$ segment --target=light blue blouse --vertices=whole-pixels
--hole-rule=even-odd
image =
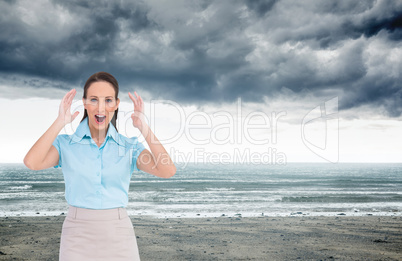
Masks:
[[[106,209],[122,207],[126,207],[128,202],[128,192],[131,176],[134,170],[138,170],[136,163],[138,156],[145,148],[143,144],[138,141],[137,137],[128,138],[118,133],[113,125],[109,124],[108,131],[104,142],[99,148],[92,139],[88,124],[88,118],[85,118],[79,125],[76,131],[73,135],[59,134],[53,143],[59,154],[59,164],[53,168],[61,167],[65,182],[65,198],[69,204],[76,207],[92,209]]]

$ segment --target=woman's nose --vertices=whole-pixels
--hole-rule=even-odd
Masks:
[[[98,104],[98,108],[99,112],[103,112],[105,109],[105,105],[106,107],[105,102],[106,101],[99,101]]]

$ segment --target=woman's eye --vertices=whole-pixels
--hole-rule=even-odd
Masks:
[[[110,103],[114,100],[111,99],[106,99],[106,102]]]
[[[98,99],[92,99],[89,101],[94,102],[98,101],[96,100]]]

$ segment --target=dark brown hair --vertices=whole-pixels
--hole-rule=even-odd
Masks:
[[[83,97],[85,100],[87,97],[87,92],[92,83],[99,82],[107,82],[111,84],[115,91],[115,98],[117,101],[118,97],[119,88],[118,81],[110,73],[104,72],[97,72],[89,77],[84,86],[84,90]],[[116,129],[117,131],[116,121],[118,113],[118,108],[117,108],[112,118],[111,122]],[[81,122],[88,116],[87,111],[88,110],[84,109],[84,115],[81,121]]]

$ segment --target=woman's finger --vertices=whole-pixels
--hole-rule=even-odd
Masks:
[[[142,106],[144,104],[143,100],[141,96],[139,96],[139,98]]]
[[[79,112],[80,111],[76,111],[73,115],[72,117],[72,121],[78,116]]]
[[[62,100],[63,104],[67,99],[67,98],[69,95],[71,91],[70,91],[68,92],[64,95],[64,96]]]
[[[130,93],[130,97],[134,104],[134,109],[138,108],[139,107],[139,103],[138,99],[134,97],[130,92],[129,95]],[[135,91],[134,94],[136,95]]]
[[[138,95],[135,91],[135,94],[137,98],[139,107],[142,108],[143,102],[143,101],[140,95]]]
[[[129,94],[128,92],[130,98],[134,103],[135,101],[135,99],[133,95],[129,92]]]
[[[68,104],[71,96],[74,90],[73,88],[72,90],[71,90],[64,96],[63,101],[64,104]]]
[[[135,91],[134,93],[136,97],[137,101],[140,101],[140,97]]]
[[[69,102],[73,102],[72,101],[74,98],[76,94],[76,90],[74,89],[70,91],[72,92],[71,93],[69,98]]]
[[[76,91],[77,90],[73,89],[69,92],[71,92],[69,97],[68,99],[68,103],[70,106],[75,96],[76,92]]]
[[[69,91],[63,98],[60,104],[60,109],[64,112],[67,105],[67,101],[71,91]]]

